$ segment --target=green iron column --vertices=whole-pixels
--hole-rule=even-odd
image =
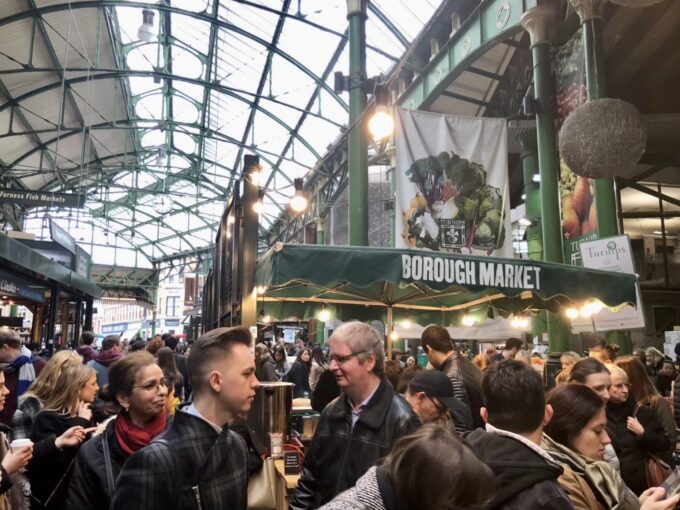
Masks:
[[[586,69],[586,81],[589,101],[606,97],[607,93],[606,87],[605,55],[603,50],[602,39],[603,13],[607,0],[569,0],[581,19]],[[618,229],[615,190],[613,178],[595,179],[595,201],[598,224],[598,235],[602,237],[618,235]]]
[[[522,16],[521,25],[530,33],[534,75],[534,84],[536,99],[539,104],[536,116],[538,159],[540,179],[541,222],[543,242],[543,257],[546,261],[563,263],[563,256],[558,181],[559,163],[556,143],[555,112],[555,84],[551,71],[551,42],[554,30],[555,11],[550,5],[544,4],[529,10]],[[548,323],[550,349],[554,352],[563,352],[569,349],[570,331],[564,319],[557,314],[550,313]]]
[[[589,101],[607,97],[607,90],[605,64],[605,55],[603,50],[602,37],[604,20],[603,13],[608,0],[569,0],[581,20],[585,59],[587,92]],[[615,184],[613,178],[603,178],[594,180],[595,194],[594,200],[597,214],[598,232],[599,237],[615,236],[619,234],[617,214]],[[629,333],[620,331],[607,332],[607,342],[619,344],[622,354],[632,354],[632,346]]]
[[[349,190],[349,245],[356,246],[368,246],[368,188],[367,137],[364,120],[360,120],[366,106],[366,93],[363,88],[366,78],[366,46],[365,29],[367,0],[347,0],[347,16],[349,23],[349,123],[350,127],[348,154]]]
[[[539,184],[533,181],[533,176],[539,172],[536,131],[532,129],[523,132],[518,136],[522,149],[520,155],[523,166],[524,187],[526,216],[536,223],[527,227],[527,242],[529,259],[536,260],[543,260],[543,241],[541,229],[541,198]],[[532,318],[532,336],[542,338],[543,333],[547,331],[547,313],[544,309]]]

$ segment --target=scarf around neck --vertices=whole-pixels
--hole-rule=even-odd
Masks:
[[[143,429],[132,422],[127,412],[121,412],[118,416],[115,423],[115,431],[116,437],[122,449],[127,455],[131,455],[148,444],[157,436],[164,431],[166,427],[167,419],[165,412],[163,411]]]

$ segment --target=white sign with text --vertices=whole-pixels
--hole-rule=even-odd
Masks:
[[[632,274],[636,274],[630,243],[627,235],[602,238],[596,240],[581,242],[580,247],[583,267]],[[637,285],[636,292],[637,307],[627,305],[616,313],[606,308],[591,317],[595,331],[606,331],[623,329],[644,328],[645,323],[639,289]]]

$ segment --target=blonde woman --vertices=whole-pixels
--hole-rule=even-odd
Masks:
[[[69,365],[65,365],[51,393],[43,403],[43,409],[36,415],[30,439],[35,443],[34,456],[28,467],[28,475],[31,485],[31,510],[65,508],[72,467],[80,446],[90,432],[94,431],[91,406],[99,388],[96,381],[96,370],[84,365]]]
[[[582,358],[576,352],[572,351],[566,351],[561,355],[560,360],[561,366],[562,368],[555,378],[556,386],[560,386],[568,382],[572,367]]]
[[[11,419],[11,440],[29,438],[35,417],[42,408],[44,402],[50,397],[55,385],[65,366],[70,364],[75,365],[82,364],[82,357],[73,351],[63,350],[54,354],[40,374],[33,382],[25,394],[20,397],[18,407]]]

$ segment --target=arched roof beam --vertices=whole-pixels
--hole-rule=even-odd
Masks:
[[[67,86],[77,83],[93,80],[120,78],[126,76],[153,77],[158,76],[165,79],[173,79],[211,88],[243,102],[257,109],[280,125],[290,133],[295,133],[296,138],[318,159],[322,158],[312,146],[291,127],[266,109],[238,95],[232,88],[196,79],[152,71],[139,71],[127,70],[109,70],[90,76],[82,76],[64,80]],[[58,81],[33,90],[4,103],[0,107],[1,112],[13,106],[17,106],[24,100],[63,86],[62,82]],[[50,69],[41,69],[37,72],[50,72],[55,71]],[[239,91],[237,92],[251,95],[247,91]],[[73,72],[87,71],[83,69],[79,69]]]
[[[367,2],[368,4],[368,10],[372,12],[392,33],[397,39],[402,46],[406,49],[410,46],[410,42],[408,40],[403,34],[380,9],[371,2]]]
[[[277,163],[271,165],[274,170],[278,169],[281,162],[285,160],[301,166],[306,166],[291,158],[282,158],[277,154],[249,144],[242,144],[236,139],[220,132],[211,130],[208,128],[190,123],[175,121],[166,121],[155,119],[138,119],[122,119],[114,123],[104,122],[86,127],[86,131],[102,129],[141,129],[133,124],[140,122],[156,122],[163,125],[165,129],[171,129],[175,126],[198,129],[204,133],[195,134],[184,130],[175,130],[193,137],[207,138],[205,137],[215,138],[236,145],[240,145],[262,156],[267,162],[272,163],[266,156],[279,157]],[[53,128],[40,130],[34,130],[23,132],[13,132],[0,135],[0,139],[13,136],[18,136],[26,134],[43,134],[56,132],[61,134],[30,149],[13,161],[9,167],[15,168],[25,159],[59,140],[63,140],[83,133],[83,127],[64,129]],[[184,153],[176,149],[172,151],[187,157],[199,159],[217,164],[208,159],[190,154]],[[158,126],[144,129],[156,129],[162,126]],[[101,158],[90,161],[96,163]],[[139,154],[143,152],[139,151],[131,154]],[[148,153],[154,153],[150,149]]]
[[[14,14],[0,19],[0,26],[8,24],[31,17],[41,17],[46,14],[68,10],[69,11],[78,9],[112,7],[122,6],[156,10],[187,16],[211,24],[215,24],[224,29],[234,32],[255,42],[269,49],[299,69],[322,87],[348,112],[348,105],[323,81],[299,61],[280,49],[273,46],[265,40],[225,20],[212,18],[209,14],[195,12],[177,8],[168,4],[150,4],[145,2],[113,0],[86,0],[78,2],[69,2],[62,4],[49,5]]]

